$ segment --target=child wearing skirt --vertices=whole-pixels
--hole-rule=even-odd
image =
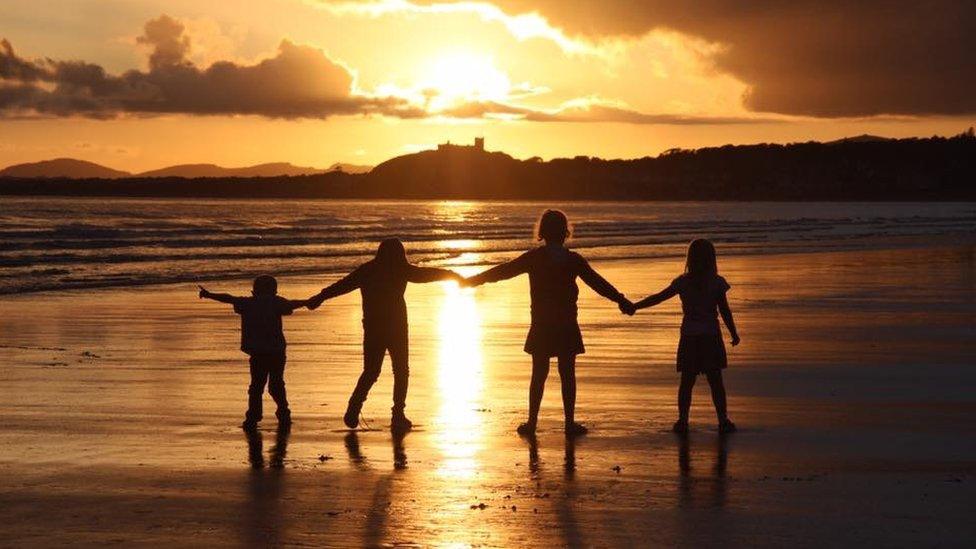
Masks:
[[[529,436],[535,433],[539,411],[552,357],[557,358],[562,392],[566,435],[571,437],[585,434],[588,430],[585,426],[575,421],[576,383],[575,367],[577,355],[586,352],[577,318],[578,278],[602,296],[616,303],[623,309],[633,305],[622,294],[594,270],[581,255],[568,249],[565,244],[571,233],[568,219],[562,211],[549,209],[541,215],[537,228],[537,239],[544,241],[544,245],[528,251],[512,261],[497,266],[467,279],[466,285],[473,286],[506,280],[522,274],[529,274],[531,323],[523,350],[532,356],[533,370],[530,384],[528,420],[517,428],[518,434]]]
[[[678,397],[679,417],[672,428],[675,433],[683,434],[688,431],[688,421],[693,387],[698,375],[705,375],[710,387],[720,433],[733,433],[737,429],[727,414],[726,395],[721,371],[727,367],[726,352],[717,318],[720,313],[731,337],[731,345],[736,346],[740,341],[726,296],[730,287],[724,278],[718,275],[715,247],[708,239],[696,239],[688,248],[685,273],[675,279],[669,287],[634,304],[634,310],[650,307],[678,295],[681,299],[683,316],[677,355],[677,370],[681,375]]]

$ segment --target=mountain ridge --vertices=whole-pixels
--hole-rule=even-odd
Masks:
[[[87,179],[152,178],[238,178],[296,176],[313,175],[339,171],[352,174],[368,172],[373,167],[346,163],[334,163],[328,168],[320,168],[297,166],[287,162],[273,162],[233,168],[229,168],[209,163],[179,164],[137,173],[118,170],[93,162],[66,157],[40,161],[16,164],[0,169],[0,177],[13,178],[54,178]]]

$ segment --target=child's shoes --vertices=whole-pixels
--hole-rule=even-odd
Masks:
[[[391,430],[394,432],[402,433],[412,430],[413,424],[405,415],[402,411],[400,412],[394,412],[391,419]]]
[[[585,426],[577,422],[574,422],[566,424],[565,429],[565,433],[567,437],[572,437],[581,436],[587,434],[588,430]]]
[[[350,399],[344,417],[344,424],[350,429],[354,429],[358,427],[360,414],[362,407],[362,402],[357,400]]]
[[[291,426],[292,422],[290,410],[280,410],[276,412],[276,416],[278,420],[278,424],[280,428],[287,428]]]

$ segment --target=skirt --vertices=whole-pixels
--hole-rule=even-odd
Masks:
[[[549,357],[554,357],[570,355],[576,355],[585,353],[582,337],[578,323],[574,319],[564,322],[532,322],[524,347],[525,352],[532,355],[541,355]]]
[[[694,335],[681,335],[677,353],[677,371],[699,375],[727,368],[727,357],[725,347],[720,333],[716,334]]]

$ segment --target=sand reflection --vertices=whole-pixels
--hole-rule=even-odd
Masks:
[[[438,320],[439,339],[437,384],[440,401],[435,423],[439,431],[435,438],[437,446],[444,458],[438,470],[439,474],[450,477],[469,478],[478,472],[477,454],[483,445],[482,409],[484,382],[483,377],[482,334],[481,319],[475,297],[472,291],[448,285]]]

